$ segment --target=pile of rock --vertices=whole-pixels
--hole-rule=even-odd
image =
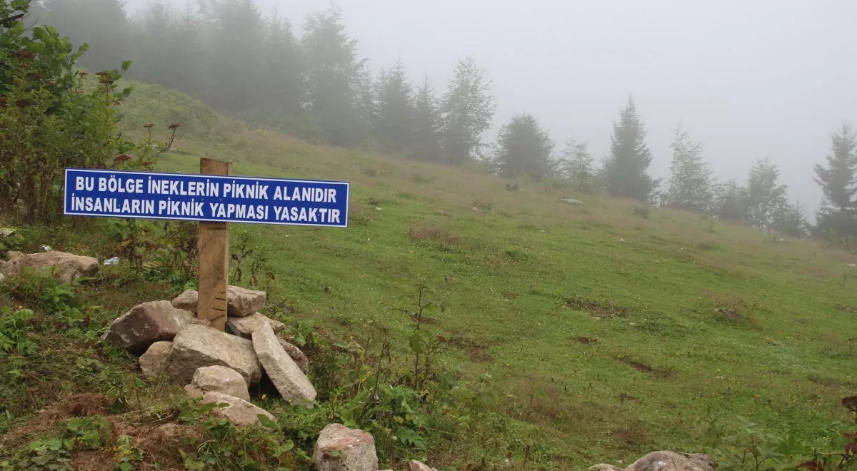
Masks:
[[[604,464],[600,464],[590,467],[588,471],[713,471],[717,466],[709,455],[690,453],[680,453],[669,451],[657,451],[646,455],[624,469],[612,465]]]
[[[114,320],[104,339],[134,353],[143,353],[139,360],[144,375],[151,376],[167,374],[187,384],[186,389],[192,397],[201,397],[205,403],[222,403],[227,406],[214,410],[239,426],[258,423],[257,415],[272,416],[249,402],[249,386],[258,384],[265,372],[285,401],[310,407],[316,397],[316,392],[306,375],[308,364],[306,356],[298,348],[275,334],[285,328],[283,324],[258,312],[266,304],[266,292],[231,286],[227,290],[228,312],[227,332],[222,332],[210,327],[209,321],[196,319],[198,292],[188,289],[172,301],[156,301],[140,304]]]

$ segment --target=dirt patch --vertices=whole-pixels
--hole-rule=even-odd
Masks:
[[[648,440],[646,429],[642,424],[634,424],[611,430],[611,435],[623,444],[630,446],[637,447],[646,443]]]
[[[596,343],[600,340],[599,339],[594,337],[579,336],[575,338],[574,339],[574,340],[581,344],[587,345],[591,345]]]
[[[578,296],[574,296],[565,299],[565,304],[570,308],[589,313],[592,317],[601,318],[623,317],[627,315],[629,311],[627,308],[615,305],[607,301],[602,301],[587,299]]]
[[[71,395],[58,403],[59,409],[66,417],[87,417],[99,415],[107,415],[110,411],[111,403],[108,398],[101,394],[93,393],[83,393]]]
[[[855,314],[857,314],[857,308],[850,306],[839,304],[835,306],[836,309],[840,311]]]
[[[95,451],[77,451],[72,457],[73,465],[76,470],[84,471],[112,471],[116,465],[114,457],[108,452],[103,450],[97,450]]]
[[[639,398],[636,397],[628,394],[624,392],[620,393],[619,398],[619,399],[621,403],[623,403],[627,401],[639,402]]]
[[[426,325],[426,324],[430,325],[435,324],[437,323],[437,319],[429,317],[424,316],[419,319],[419,323],[422,325]]]
[[[489,347],[486,345],[480,344],[471,339],[457,336],[442,340],[448,345],[463,350],[471,361],[482,363],[490,363],[494,361],[493,357],[488,351]]]
[[[651,366],[643,362],[629,358],[620,356],[618,356],[614,359],[623,363],[624,363],[638,371],[649,374],[659,379],[669,379],[673,377],[675,373],[675,371],[671,369],[662,369]]]

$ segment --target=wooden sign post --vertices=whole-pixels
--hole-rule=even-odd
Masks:
[[[209,320],[212,327],[225,332],[227,317],[227,294],[229,259],[229,223],[223,222],[199,222],[199,252],[198,305],[197,318]],[[231,175],[231,163],[203,158],[200,161],[200,173],[204,175],[214,175],[227,176]]]

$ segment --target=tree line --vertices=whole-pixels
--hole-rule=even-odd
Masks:
[[[800,203],[788,200],[787,187],[779,182],[779,169],[767,159],[755,162],[744,186],[733,180],[718,182],[704,159],[703,147],[679,126],[674,133],[670,174],[666,182],[653,178],[648,172],[653,157],[646,144],[646,130],[633,100],[629,98],[614,123],[609,154],[597,166],[585,142],[567,141],[557,156],[551,134],[530,114],[518,114],[501,127],[495,145],[484,146],[480,136],[491,127],[495,106],[488,79],[473,57],[461,58],[441,94],[428,76],[413,82],[402,62],[373,74],[343,24],[341,11],[335,6],[307,17],[298,36],[289,20],[275,16],[265,17],[252,0],[202,0],[183,11],[174,11],[161,1],[151,2],[138,16],[130,18],[122,0],[44,0],[34,6],[36,19],[52,24],[75,43],[89,43],[95,46],[80,62],[89,69],[108,69],[129,56],[135,63],[126,76],[186,92],[254,125],[269,127],[313,141],[342,146],[367,146],[404,154],[416,159],[453,164],[480,161],[502,176],[560,180],[573,191],[607,194],[700,213],[798,237],[813,235],[846,241],[857,236],[857,139],[853,128],[845,124],[833,134],[831,154],[814,168],[815,180],[824,190],[824,201],[811,227]]]

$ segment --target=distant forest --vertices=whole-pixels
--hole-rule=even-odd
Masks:
[[[402,61],[373,75],[342,21],[341,11],[335,6],[304,18],[299,36],[289,19],[264,16],[252,0],[201,0],[181,12],[153,0],[140,14],[130,17],[122,0],[46,0],[34,5],[29,19],[54,26],[74,43],[94,45],[80,60],[80,65],[91,70],[114,69],[126,59],[134,62],[126,77],[182,91],[254,126],[290,133],[313,142],[386,151],[416,159],[456,165],[477,163],[506,178],[529,178],[581,193],[602,193],[639,200],[643,205],[652,204],[687,210],[795,237],[815,236],[857,250],[857,133],[847,122],[831,134],[831,148],[825,162],[814,166],[814,175],[825,196],[812,227],[800,203],[791,201],[774,164],[762,159],[753,166],[745,183],[716,181],[704,159],[702,146],[679,127],[675,130],[671,170],[668,181],[654,180],[648,173],[652,157],[645,141],[647,131],[631,97],[621,108],[613,128],[610,153],[597,163],[583,142],[567,141],[560,148],[532,114],[519,114],[501,127],[496,144],[484,145],[480,136],[491,127],[495,106],[488,79],[474,57],[460,58],[445,89],[439,90],[429,77],[410,77]]]

